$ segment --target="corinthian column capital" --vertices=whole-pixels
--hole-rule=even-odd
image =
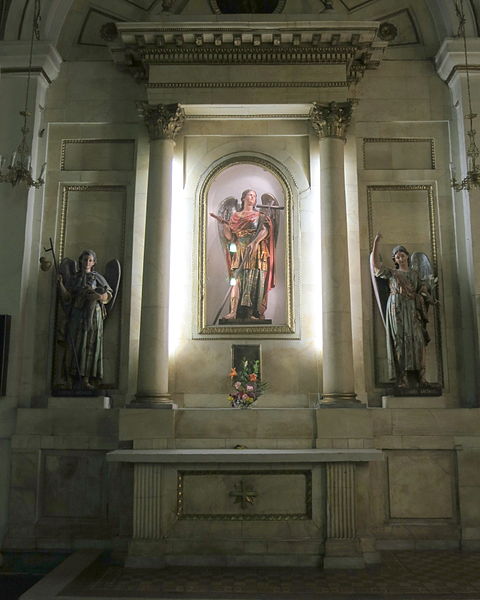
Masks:
[[[176,136],[180,131],[183,126],[185,119],[185,113],[182,107],[178,104],[162,104],[152,105],[147,102],[142,102],[137,105],[140,116],[143,118],[149,133],[150,140],[165,139],[169,139],[174,140]]]
[[[314,130],[320,138],[327,138],[331,137],[345,139],[347,129],[351,121],[353,105],[351,101],[339,103],[333,101],[327,104],[314,103],[310,112],[310,121]]]

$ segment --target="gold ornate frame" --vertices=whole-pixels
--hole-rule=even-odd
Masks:
[[[60,189],[61,199],[59,208],[60,212],[56,227],[56,245],[57,258],[59,262],[65,257],[69,195],[70,192],[123,192],[123,203],[121,209],[121,237],[119,245],[121,253],[119,258],[123,263],[125,252],[126,214],[127,210],[127,186],[123,184],[116,185],[106,184],[74,184],[62,183]],[[115,360],[115,381],[107,382],[99,386],[99,389],[118,389],[120,385],[120,353],[117,352]],[[58,375],[57,366],[57,361],[58,343],[54,343],[53,348],[53,357],[51,371],[51,386],[53,390],[57,390],[56,379]],[[59,324],[59,314],[60,306],[57,300],[55,304],[54,329],[56,332]],[[120,294],[117,300],[116,312],[120,315],[122,314],[122,294]],[[120,327],[120,317],[117,324],[118,332],[118,339],[121,340]]]
[[[435,203],[434,188],[433,184],[427,183],[425,184],[390,184],[368,185],[367,190],[368,231],[369,239],[369,249],[373,244],[373,240],[375,233],[374,229],[373,200],[372,193],[376,191],[394,192],[411,191],[422,191],[426,193],[426,199],[428,210],[430,246],[432,263],[434,272],[437,277],[439,272],[438,257],[437,223],[436,224]],[[444,385],[444,375],[442,353],[442,333],[439,308],[436,305],[433,309],[434,313],[432,319],[437,343],[436,350],[437,383]],[[372,303],[372,320],[374,339],[378,334],[376,328],[374,314],[378,309],[374,300]],[[375,371],[375,383],[376,387],[384,387],[388,382],[379,381],[378,375]]]
[[[230,521],[307,521],[312,520],[312,470],[296,469],[291,470],[202,470],[196,471],[192,470],[180,471],[177,472],[177,498],[176,515],[179,520]],[[219,513],[185,513],[184,504],[185,476],[201,476],[204,475],[235,475],[240,478],[245,476],[286,475],[303,475],[305,488],[305,511],[301,513],[269,513],[265,514],[259,513],[239,513],[241,514],[229,513],[225,514]]]
[[[209,171],[201,186],[199,196],[199,206],[198,279],[197,326],[198,334],[212,337],[253,336],[263,336],[289,334],[295,334],[294,302],[292,223],[292,190],[284,172],[270,161],[257,156],[244,155],[227,158],[215,166]],[[208,207],[208,197],[209,191],[216,177],[223,171],[237,164],[250,164],[262,167],[277,179],[283,188],[285,203],[285,265],[285,290],[286,322],[278,325],[270,324],[249,326],[245,325],[207,325],[207,269],[206,262]]]
[[[366,154],[366,145],[374,143],[429,143],[430,147],[430,152],[431,170],[435,170],[437,161],[436,158],[435,139],[430,137],[386,137],[382,138],[364,137],[362,145],[362,150],[363,170],[372,170],[366,166],[367,159]],[[416,170],[413,166],[407,170]],[[381,169],[385,171],[390,169]]]

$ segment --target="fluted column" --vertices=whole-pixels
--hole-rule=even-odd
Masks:
[[[150,136],[150,150],[144,258],[138,380],[136,397],[133,404],[139,406],[166,408],[172,407],[168,391],[168,333],[171,225],[172,183],[172,167],[174,140],[181,128],[185,118],[183,109],[178,105],[150,105],[144,102],[140,109]]]
[[[326,468],[326,493],[327,497],[326,508],[326,527],[325,552],[323,564],[324,568],[336,568],[363,567],[364,563],[359,540],[357,540],[355,506],[355,463],[327,463]]]
[[[321,405],[325,407],[346,407],[362,405],[356,398],[354,380],[348,254],[344,167],[344,145],[347,126],[350,122],[352,109],[351,103],[340,103],[332,102],[327,105],[314,104],[310,114],[311,123],[320,140],[320,168],[322,267],[322,310],[323,332],[323,397]]]

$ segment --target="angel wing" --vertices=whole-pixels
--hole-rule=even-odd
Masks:
[[[240,211],[240,205],[237,199],[233,196],[229,196],[223,200],[220,204],[218,208],[218,216],[225,221],[229,222],[234,212]],[[223,222],[217,222],[219,237],[221,241],[222,245],[225,249],[228,255],[229,242],[226,238],[224,234]]]
[[[431,297],[434,303],[436,300],[438,278],[435,277],[432,265],[427,255],[422,252],[413,252],[410,257],[410,265],[413,270],[417,271],[419,278],[423,283],[425,290]]]
[[[220,204],[218,208],[218,215],[227,221],[229,221],[233,213],[238,211],[241,209],[240,204],[236,198],[231,195],[223,200]]]
[[[370,258],[370,272],[373,289],[375,297],[380,313],[384,325],[386,328],[386,310],[388,299],[390,294],[389,285],[387,280],[380,277],[376,277],[374,271],[373,262]]]
[[[58,271],[62,278],[66,287],[68,287],[69,282],[76,272],[77,266],[75,261],[67,257],[62,259],[58,268]]]
[[[121,277],[121,267],[120,262],[116,259],[112,259],[106,264],[104,277],[108,283],[112,290],[112,298],[110,302],[106,306],[107,316],[111,313],[118,293]]]
[[[269,217],[272,223],[274,231],[274,242],[276,247],[278,237],[280,218],[280,210],[272,209],[267,207],[279,207],[279,202],[273,195],[268,193],[264,193],[261,197],[262,204],[261,211]]]

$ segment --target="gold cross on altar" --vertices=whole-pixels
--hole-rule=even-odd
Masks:
[[[257,495],[254,490],[248,490],[248,488],[243,480],[241,480],[240,483],[235,485],[235,486],[238,491],[233,491],[229,493],[229,496],[235,497],[234,503],[240,503],[242,509],[246,509],[249,505],[253,505]]]

